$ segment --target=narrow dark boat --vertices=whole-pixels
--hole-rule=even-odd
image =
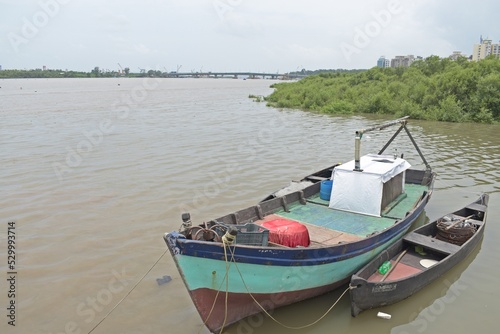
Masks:
[[[348,282],[352,274],[403,236],[423,211],[432,194],[434,174],[406,127],[407,117],[355,132],[355,159],[344,164],[331,166],[315,173],[274,193],[255,205],[194,226],[188,213],[182,215],[183,224],[179,230],[165,234],[164,239],[190,295],[205,325],[213,332],[222,332],[223,328],[241,319],[266,310],[270,310],[329,292]],[[409,163],[401,157],[381,154],[404,128],[426,166],[425,170],[411,169]],[[401,126],[378,154],[360,156],[360,142],[364,133],[397,124]]]
[[[381,253],[369,263],[352,276],[350,293],[351,299],[351,313],[354,317],[364,310],[392,304],[407,298],[417,292],[455,266],[469,255],[482,239],[484,233],[489,195],[483,193],[477,200],[461,209],[420,227],[409,233],[386,250]]]

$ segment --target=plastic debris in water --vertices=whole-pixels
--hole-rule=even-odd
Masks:
[[[380,312],[378,312],[377,315],[379,318],[387,319],[387,320],[391,319],[391,315],[386,313]]]
[[[157,278],[157,281],[158,285],[162,285],[167,283],[171,281],[173,279],[170,276],[166,275],[164,276],[162,277],[164,278]]]

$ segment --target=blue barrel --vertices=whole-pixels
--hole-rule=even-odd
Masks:
[[[320,198],[323,200],[329,201],[331,196],[331,193],[333,185],[333,180],[323,180],[325,181],[321,181],[320,188]]]

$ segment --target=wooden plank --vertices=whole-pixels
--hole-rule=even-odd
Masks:
[[[452,254],[457,252],[461,247],[450,243],[433,238],[429,236],[425,236],[417,233],[410,233],[404,237],[404,240],[410,243],[423,246],[423,247],[440,253],[447,254]]]
[[[324,227],[317,226],[310,224],[302,223],[307,227],[309,234],[311,242],[324,246],[331,245],[335,245],[341,243],[346,243],[360,240],[362,238],[358,236],[336,230],[332,230]]]

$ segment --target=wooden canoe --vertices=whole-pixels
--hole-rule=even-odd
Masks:
[[[352,276],[350,293],[351,299],[351,313],[354,317],[364,310],[375,308],[396,303],[409,297],[417,292],[455,266],[469,255],[482,239],[484,233],[489,195],[483,193],[476,201],[456,211],[418,228],[406,235],[392,246],[382,252],[369,263]],[[380,266],[387,261],[391,261],[391,271],[383,276],[379,271]],[[474,231],[464,240],[461,230]],[[459,223],[448,228],[454,222]]]

